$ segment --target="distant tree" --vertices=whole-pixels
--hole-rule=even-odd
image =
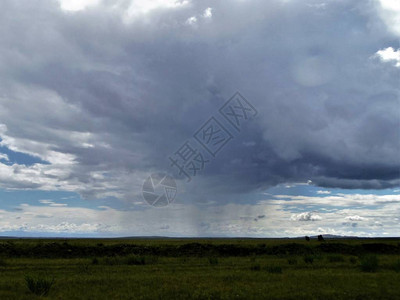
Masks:
[[[318,235],[318,241],[322,242],[325,241],[322,235]]]
[[[309,236],[305,236],[305,240],[308,241],[310,241],[310,237]]]

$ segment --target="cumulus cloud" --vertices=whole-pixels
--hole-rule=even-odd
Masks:
[[[389,47],[382,50],[377,51],[376,54],[382,61],[387,62],[392,62],[394,63],[396,67],[400,67],[400,49],[395,50],[391,47]]]
[[[348,216],[344,219],[351,221],[361,221],[366,220],[366,218],[356,215],[352,216]]]
[[[305,213],[296,214],[292,215],[291,218],[292,220],[299,221],[318,221],[322,219],[321,216],[320,216],[313,212],[303,212]]]

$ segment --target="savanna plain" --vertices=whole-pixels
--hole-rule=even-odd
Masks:
[[[400,239],[328,239],[324,241],[295,239],[167,239],[163,238],[143,239],[0,239],[0,299],[361,299],[400,299]]]

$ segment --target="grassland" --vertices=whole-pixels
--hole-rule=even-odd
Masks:
[[[64,240],[13,239],[0,241],[0,299],[186,299],[400,299],[400,239],[380,240],[328,240],[324,242],[295,240],[245,239],[136,239],[84,239]]]

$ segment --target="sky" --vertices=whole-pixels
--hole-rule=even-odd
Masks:
[[[138,0],[3,0],[0,12],[0,236],[114,237],[118,236],[231,237],[291,237],[321,234],[356,236],[400,236],[400,2],[396,0],[231,0],[227,1],[163,0],[148,1]],[[168,205],[149,205],[148,196],[159,196],[168,191]],[[167,189],[154,178],[169,178]],[[148,191],[149,185],[157,185],[154,191]]]

